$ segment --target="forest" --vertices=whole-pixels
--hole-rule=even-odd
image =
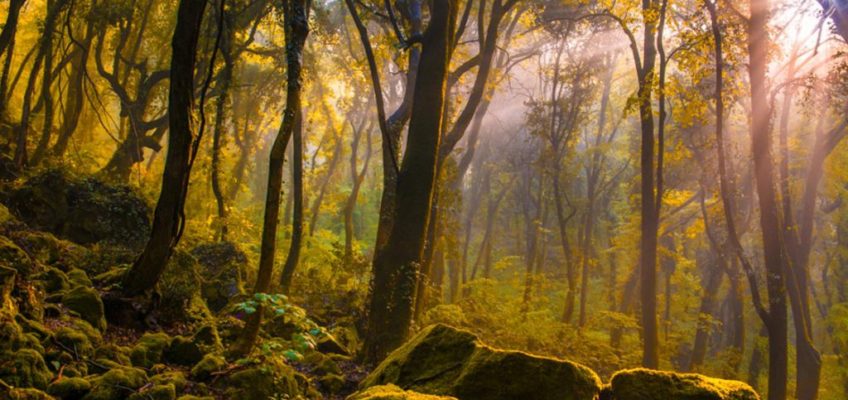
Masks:
[[[130,400],[305,399],[388,400],[848,400],[848,203],[848,10],[844,0],[2,0],[0,4],[0,400]]]

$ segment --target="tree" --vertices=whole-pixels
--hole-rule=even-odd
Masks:
[[[125,295],[133,296],[146,292],[155,286],[164,270],[171,255],[180,238],[185,220],[184,209],[193,157],[192,152],[196,146],[192,118],[194,98],[194,74],[197,56],[197,48],[204,11],[206,7],[206,0],[181,0],[177,13],[177,23],[173,35],[168,104],[169,135],[168,150],[159,198],[154,213],[151,235],[142,253],[129,270],[123,280],[122,290]]]
[[[450,60],[457,5],[454,0],[434,0],[430,23],[422,39],[422,50],[419,68],[429,72],[416,78],[407,145],[397,180],[396,218],[383,251],[376,254],[373,263],[372,293],[388,293],[388,296],[372,297],[369,307],[368,334],[364,348],[365,359],[369,362],[376,362],[383,359],[390,351],[401,345],[408,335],[418,281],[418,266],[422,259],[436,177],[436,171],[441,133],[448,64]]]
[[[303,51],[309,32],[309,12],[311,4],[309,0],[291,0],[284,4],[284,19],[286,38],[286,57],[287,67],[286,106],[280,127],[272,146],[269,158],[269,169],[258,271],[253,293],[265,293],[269,290],[273,271],[276,248],[277,228],[279,221],[279,213],[286,148],[293,136],[300,136],[302,129],[302,83]],[[263,307],[259,306],[248,318],[240,338],[231,350],[233,355],[242,356],[249,354],[255,343],[262,322]]]

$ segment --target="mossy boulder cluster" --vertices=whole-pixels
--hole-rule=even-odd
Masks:
[[[11,190],[8,194],[6,203],[13,215],[34,229],[50,232],[62,238],[81,244],[109,243],[123,245],[137,250],[145,245],[150,229],[150,207],[128,187],[111,185],[94,178],[79,179],[72,177],[60,170],[50,170],[27,180]]]
[[[472,333],[445,325],[437,324],[424,329],[404,345],[389,355],[360,385],[365,390],[348,400],[371,399],[417,399],[416,394],[405,394],[406,390],[433,395],[452,396],[461,400],[487,399],[496,400],[518,399],[539,400],[759,400],[758,395],[748,385],[741,382],[716,379],[694,374],[686,374],[640,369],[620,371],[614,375],[609,385],[603,385],[595,372],[581,365],[563,360],[536,356],[521,352],[496,349],[485,345]]]

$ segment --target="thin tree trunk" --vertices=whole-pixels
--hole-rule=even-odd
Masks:
[[[254,293],[266,293],[270,288],[276,250],[277,228],[279,220],[280,202],[286,149],[295,131],[300,128],[302,113],[301,93],[302,89],[302,54],[309,31],[308,19],[309,17],[308,0],[293,0],[285,4],[284,16],[286,39],[287,80],[286,95],[286,107],[280,128],[272,146],[269,158],[269,169],[260,253],[260,257]],[[255,312],[248,317],[240,338],[234,345],[230,352],[236,356],[245,356],[251,352],[259,332],[264,308],[260,305]]]

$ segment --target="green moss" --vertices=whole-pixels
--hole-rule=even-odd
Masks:
[[[162,361],[162,357],[165,350],[171,343],[171,337],[164,333],[148,333],[143,335],[132,349],[130,356],[133,366],[148,368],[152,367],[153,365]]]
[[[8,237],[0,236],[0,266],[10,268],[16,271],[22,278],[27,278],[35,273],[39,272],[38,266],[30,259],[29,255],[11,240]]]
[[[186,395],[182,395],[184,396],[180,396],[177,400],[214,400],[216,399],[212,396],[204,396]]]
[[[345,345],[332,334],[326,334],[320,338],[317,344],[317,350],[323,353],[327,354],[331,354],[350,355],[350,352]]]
[[[88,268],[90,264],[86,261],[91,257],[91,252],[84,247],[71,242],[59,239],[47,232],[28,230],[17,230],[9,233],[9,238],[28,254],[32,259],[38,263],[58,268],[63,271],[67,271],[72,268]]]
[[[55,267],[49,267],[43,272],[37,275],[34,279],[40,281],[44,290],[50,293],[58,292],[69,289],[70,286],[67,274]]]
[[[50,384],[47,389],[47,393],[60,399],[65,400],[75,400],[80,399],[91,390],[91,384],[88,380],[81,378],[64,378]]]
[[[194,334],[192,338],[193,341],[206,350],[222,350],[223,348],[221,340],[216,326],[212,321],[199,327]]]
[[[26,346],[27,340],[21,327],[14,318],[12,313],[4,310],[5,311],[0,311],[0,353],[5,352],[14,351]]]
[[[237,398],[241,400],[266,400],[274,396],[288,396],[293,399],[301,393],[295,376],[296,372],[290,367],[286,365],[262,365],[239,371],[227,377],[225,384],[226,388],[224,392],[224,398]]]
[[[123,400],[140,388],[146,383],[146,375],[144,371],[136,368],[116,367],[101,375],[91,380],[92,386],[91,391],[83,397],[83,400]]]
[[[67,308],[79,314],[81,318],[102,331],[106,329],[106,321],[104,315],[104,307],[100,297],[96,290],[88,287],[78,286],[64,293],[61,301]]]
[[[8,353],[2,356],[2,361],[0,361],[0,379],[13,386],[18,387],[32,387],[40,389],[45,389],[50,381],[54,376],[48,369],[41,354],[31,349],[21,349],[13,353]]]
[[[59,344],[62,349],[70,352],[79,357],[89,357],[94,353],[94,349],[88,336],[81,332],[68,327],[62,327],[55,332],[53,338],[56,343]]]
[[[386,385],[374,386],[350,396],[346,400],[448,400],[457,398],[446,396],[439,396],[423,394],[410,391],[406,391],[394,385]]]
[[[347,383],[344,377],[336,374],[329,374],[319,378],[318,382],[323,391],[328,393],[335,394],[341,392],[344,387]]]
[[[659,400],[664,399],[687,400],[759,400],[759,396],[750,386],[742,382],[712,378],[697,374],[683,374],[671,372],[643,369],[639,368],[617,372],[612,378],[609,389],[612,400]]]
[[[70,282],[76,285],[88,287],[94,286],[92,282],[89,278],[86,272],[77,268],[73,268],[68,271],[67,276]]]
[[[181,392],[185,389],[188,384],[188,381],[185,375],[185,373],[179,370],[174,370],[170,371],[166,371],[159,374],[155,375],[150,378],[150,382],[156,385],[173,385],[177,392]]]
[[[226,360],[221,356],[214,354],[206,354],[191,370],[191,376],[196,379],[201,380],[206,380],[210,378],[212,374],[223,369],[227,366]]]
[[[128,400],[174,400],[176,397],[176,390],[174,385],[169,383],[170,384],[154,385],[146,389],[129,396]]]
[[[165,350],[163,354],[164,361],[170,364],[173,364],[185,366],[191,366],[195,364],[203,358],[203,354],[198,345],[189,338],[178,336],[172,339],[169,346]]]
[[[97,348],[94,353],[94,357],[100,359],[108,359],[125,366],[131,366],[132,364],[130,357],[131,351],[129,347],[112,344],[106,344]]]
[[[12,389],[9,394],[9,400],[51,400],[54,398],[40,390],[29,388],[25,388],[23,389]]]
[[[601,382],[595,373],[586,367],[568,361],[530,355],[522,352],[498,350],[485,345],[469,332],[443,325],[433,325],[423,330],[408,342],[393,352],[361,383],[362,387],[393,384],[407,390],[440,395],[449,395],[470,399],[484,398],[492,400],[511,399],[545,400],[549,399],[570,400],[594,399],[600,391]]]

